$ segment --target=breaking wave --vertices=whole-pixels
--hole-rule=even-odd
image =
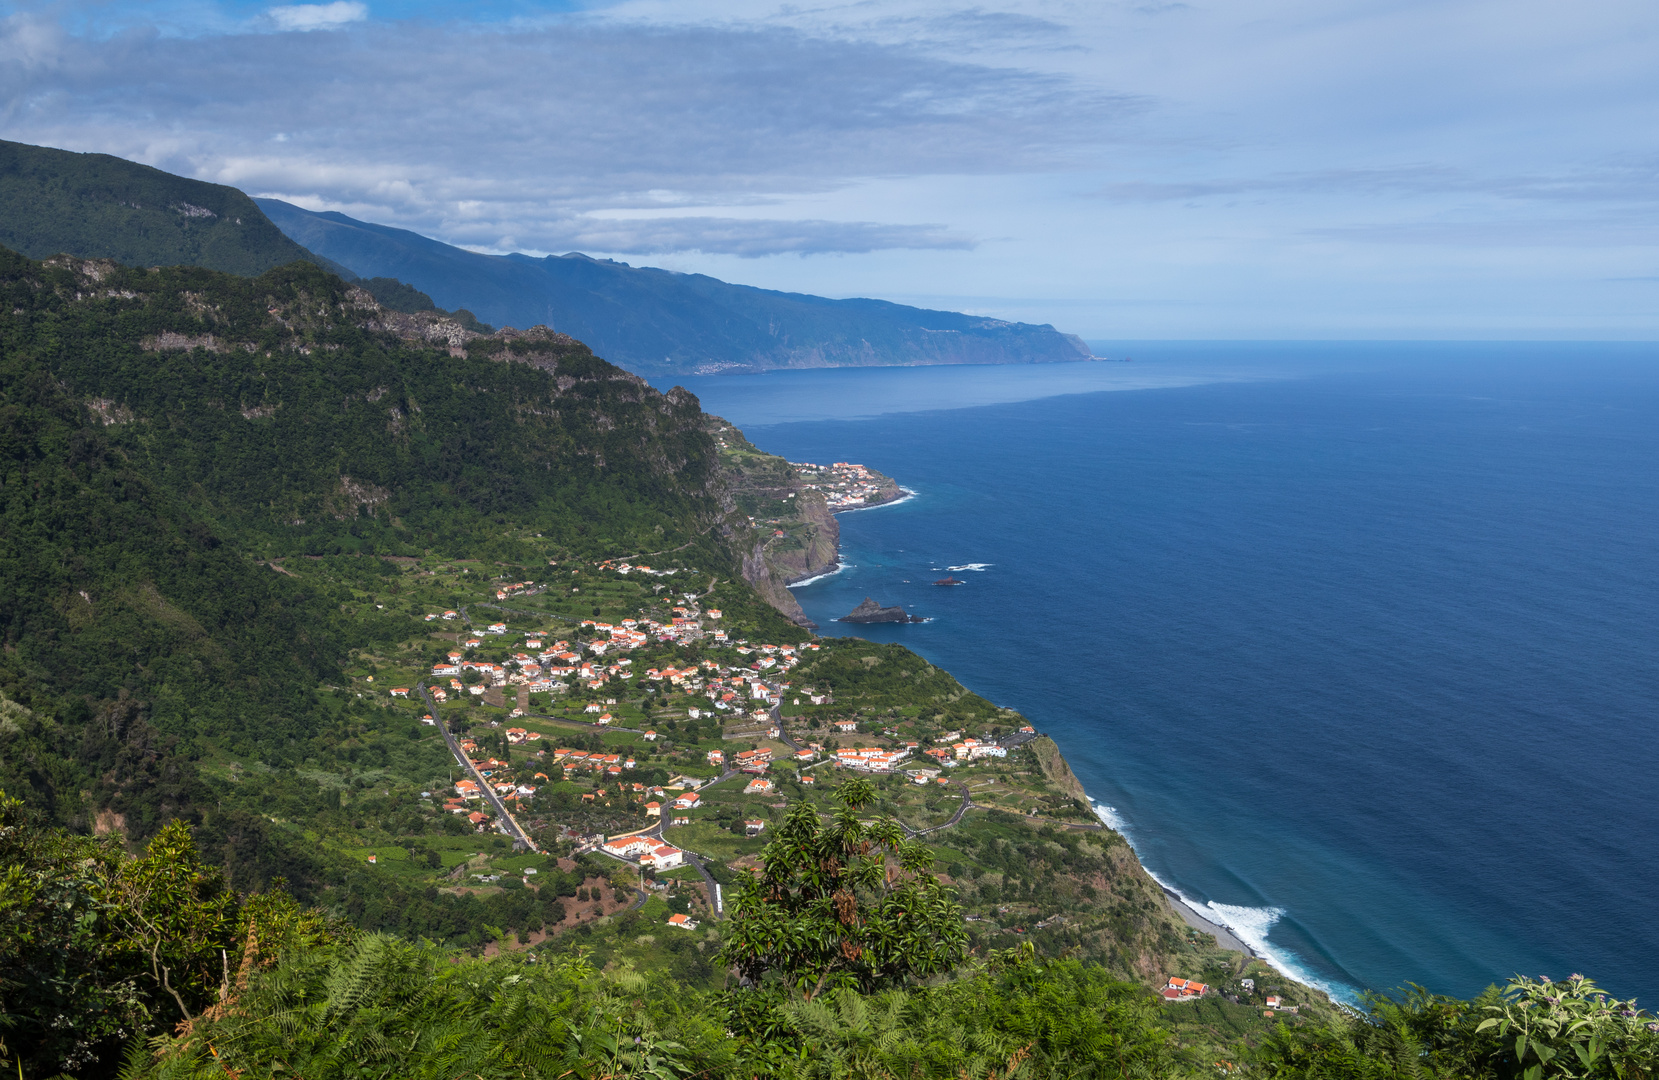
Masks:
[[[834,513],[839,514],[878,509],[900,505],[916,497],[917,492],[912,489],[901,485],[899,489],[903,494],[898,498],[885,502],[867,506],[850,507],[834,511]]]
[[[1349,1005],[1359,1002],[1360,996],[1355,988],[1320,977],[1311,971],[1291,952],[1270,941],[1270,931],[1287,913],[1280,907],[1254,907],[1193,900],[1145,866],[1143,861],[1143,868],[1163,890],[1202,917],[1228,930],[1257,957],[1287,977],[1325,992],[1335,1001]],[[1124,817],[1114,808],[1090,798],[1092,809],[1105,825],[1124,836],[1139,857],[1138,847]]]
[[[983,572],[995,564],[987,563],[970,563],[962,565],[950,566],[944,568],[949,571],[966,571]]]
[[[853,568],[854,564],[841,562],[834,568],[823,573],[796,581],[788,583],[785,587],[790,588],[803,587],[839,574],[846,569]]]

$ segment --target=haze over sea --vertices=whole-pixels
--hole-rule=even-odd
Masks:
[[[1659,799],[1659,348],[1649,344],[1099,343],[1096,353],[1135,362],[1027,367],[836,370],[682,380],[709,409],[741,425],[757,445],[795,460],[864,462],[916,492],[904,503],[840,516],[845,570],[795,590],[825,634],[855,629],[832,621],[867,595],[933,618],[924,625],[855,628],[861,637],[901,641],[1053,736],[1106,817],[1128,835],[1151,872],[1285,969],[1342,995],[1415,983],[1465,996],[1512,974],[1588,974],[1616,993],[1659,1004]],[[969,582],[958,589],[930,585],[948,572]]]

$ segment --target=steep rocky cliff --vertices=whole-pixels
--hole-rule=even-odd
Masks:
[[[739,429],[719,417],[706,416],[705,431],[715,440],[725,485],[726,531],[733,548],[741,553],[744,576],[770,604],[800,625],[812,625],[787,587],[791,583],[831,570],[837,565],[839,529],[822,493],[805,486],[798,471],[786,459],[757,450]]]

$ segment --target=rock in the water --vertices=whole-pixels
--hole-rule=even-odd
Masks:
[[[867,596],[862,603],[846,616],[837,621],[860,624],[924,622],[924,618],[908,615],[900,606],[883,607]]]

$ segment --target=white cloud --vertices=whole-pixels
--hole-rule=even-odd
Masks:
[[[338,28],[351,23],[367,20],[369,12],[366,4],[352,0],[337,0],[326,4],[304,4],[273,7],[266,14],[279,29],[289,31],[309,31]]]
[[[1650,225],[1659,215],[1651,116],[1659,106],[1659,18],[1649,0],[1564,7],[1554,0],[1260,0],[1185,5],[1138,0],[813,0],[602,0],[578,14],[531,14],[536,0],[484,4],[505,22],[430,0],[377,3],[279,6],[250,24],[174,29],[134,21],[213,0],[160,0],[154,6],[51,0],[0,22],[0,137],[118,154],[253,191],[304,192],[314,204],[472,247],[629,254],[764,285],[837,295],[913,293],[1005,298],[1024,317],[1095,336],[1326,332],[1385,311],[1409,336],[1457,308],[1498,335],[1559,309],[1580,325],[1659,324],[1659,309],[1628,312],[1630,286],[1605,283],[1652,274]],[[126,22],[91,33],[84,13],[119,9]],[[332,34],[269,34],[269,30],[334,27]]]

